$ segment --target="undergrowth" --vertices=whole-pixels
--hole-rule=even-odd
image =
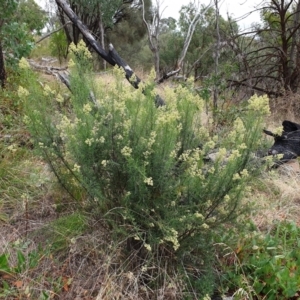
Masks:
[[[20,78],[1,103],[3,119],[1,124],[0,201],[2,229],[0,264],[0,295],[5,299],[26,297],[33,299],[73,299],[77,296],[85,299],[209,299],[221,294],[234,295],[234,299],[285,299],[296,297],[299,289],[298,258],[297,253],[299,229],[293,222],[276,222],[264,232],[250,222],[251,214],[259,204],[254,192],[263,197],[280,197],[281,189],[271,188],[261,174],[265,166],[253,153],[266,146],[260,135],[268,111],[267,98],[254,96],[228,117],[234,122],[223,122],[223,128],[211,124],[204,128],[201,118],[203,102],[194,92],[192,82],[172,90],[166,89],[164,97],[167,106],[155,107],[156,92],[152,74],[139,90],[132,90],[123,79],[124,75],[118,68],[113,70],[114,82],[108,85],[93,77],[90,55],[81,43],[71,51],[75,54],[69,64],[72,94],[65,97],[68,92],[55,82],[41,84],[24,59],[20,63]],[[258,185],[259,180],[266,182],[265,186]]]

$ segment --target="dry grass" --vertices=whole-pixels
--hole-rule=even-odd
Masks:
[[[252,201],[254,201],[258,204],[258,208],[254,213],[252,218],[256,225],[262,230],[268,230],[275,221],[285,221],[283,220],[293,221],[300,226],[300,218],[299,214],[300,202],[300,181],[299,164],[296,160],[293,165],[285,164],[281,166],[277,169],[264,174],[264,177],[260,179],[257,187],[252,196]]]
[[[300,114],[300,94],[296,94],[291,92],[286,91],[284,96],[280,97],[276,99],[270,99],[270,106],[274,120],[283,120],[287,119],[288,120],[297,122],[297,119],[299,122]]]

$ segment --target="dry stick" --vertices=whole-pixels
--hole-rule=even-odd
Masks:
[[[104,49],[100,45],[89,31],[88,29],[77,16],[65,0],[55,0],[57,4],[64,12],[69,18],[73,24],[77,27],[93,49],[97,52],[96,53],[113,66],[117,65],[123,68],[126,74],[125,77],[134,88],[139,88],[139,83],[141,82],[140,78],[136,75],[130,67],[119,55],[111,44],[110,45],[109,53],[106,53]],[[165,105],[164,101],[158,94],[155,100],[157,106]]]
[[[59,31],[65,27],[66,26],[72,23],[70,20],[69,22],[68,22],[62,26],[57,29],[53,31],[50,31],[52,32],[46,34],[37,41],[36,40],[36,44],[40,43],[42,41],[47,38],[51,35]]]

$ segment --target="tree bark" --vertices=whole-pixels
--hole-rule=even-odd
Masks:
[[[105,32],[103,23],[102,18],[99,21],[99,25],[100,37],[101,45],[104,50],[105,50]],[[103,59],[103,68],[105,71],[107,66],[106,64],[106,60]]]
[[[62,26],[57,29],[50,32],[41,37],[41,38],[34,43],[38,44],[39,43],[53,34],[59,31],[65,27],[66,26],[72,23],[70,22],[72,21],[70,21],[66,23]]]
[[[142,0],[143,8],[143,21],[147,29],[147,33],[148,37],[149,47],[153,55],[153,60],[156,76],[155,81],[159,82],[160,72],[160,57],[159,50],[160,52],[159,39],[159,29],[161,17],[160,12],[160,1],[158,0],[156,2],[156,7],[153,16],[152,24],[151,24],[146,20],[145,15],[145,5],[144,0]]]
[[[4,90],[6,82],[6,74],[5,65],[4,56],[2,48],[2,43],[0,39],[0,82],[1,86]]]
[[[216,36],[217,34],[216,48],[214,52],[215,56],[214,58],[215,60],[215,81],[213,91],[213,106],[216,111],[218,104],[218,92],[219,94],[218,85],[219,65],[220,45],[220,37],[219,22],[219,18],[220,16],[219,11],[218,0],[215,0],[216,21]]]

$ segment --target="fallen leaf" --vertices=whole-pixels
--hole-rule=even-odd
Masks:
[[[21,280],[13,282],[13,285],[18,288],[21,288],[23,285],[23,281],[19,281]]]
[[[66,292],[67,291],[69,290],[69,286],[71,285],[73,278],[65,277],[63,277],[63,288]]]

